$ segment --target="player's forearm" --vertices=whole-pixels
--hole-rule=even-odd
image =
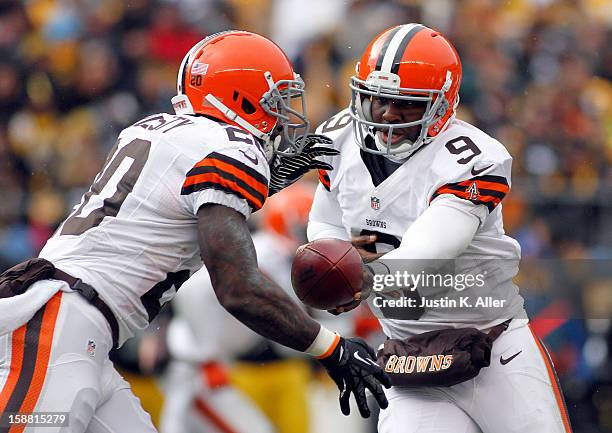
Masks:
[[[296,350],[304,351],[312,344],[320,329],[320,325],[307,316],[301,308],[293,302],[281,288],[262,274],[258,268],[255,250],[244,217],[233,209],[220,205],[205,205],[198,211],[200,248],[203,261],[209,273],[211,282],[216,295],[223,307],[251,329],[265,337]]]
[[[320,325],[312,319],[297,305],[288,297],[282,289],[258,271],[254,270],[241,275],[239,280],[219,282],[222,286],[218,292],[226,294],[220,297],[220,301],[226,310],[243,323],[257,333],[271,340],[296,350],[305,351],[312,343],[319,331]],[[223,288],[228,283],[231,287]]]

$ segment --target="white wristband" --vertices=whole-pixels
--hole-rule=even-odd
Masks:
[[[332,332],[321,325],[319,332],[316,337],[312,343],[304,352],[320,359],[325,358],[333,352],[340,340],[339,334]]]

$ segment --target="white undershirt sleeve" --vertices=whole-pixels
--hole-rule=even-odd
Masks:
[[[307,236],[309,241],[324,238],[335,238],[350,241],[350,237],[342,224],[342,212],[338,202],[334,191],[326,191],[323,186],[319,184],[316,191],[313,203],[311,208],[307,230]]]
[[[467,248],[476,233],[481,219],[470,210],[474,205],[458,198],[449,196],[442,199],[435,200],[425,212],[412,224],[403,237],[400,247],[384,255],[381,259],[388,269],[389,273],[404,272],[415,274],[422,272],[432,272],[444,263],[443,260],[456,258]]]

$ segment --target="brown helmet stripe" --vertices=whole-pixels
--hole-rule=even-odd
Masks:
[[[375,69],[376,70],[380,71],[382,66],[383,60],[385,56],[387,50],[392,39],[402,26],[401,25],[396,27],[390,31],[386,40],[382,48],[381,49],[377,59],[377,61]]]
[[[397,74],[399,70],[400,63],[406,49],[406,48],[414,36],[421,30],[426,27],[422,25],[415,25],[404,37],[400,43],[395,53],[392,64],[391,70],[390,72]]]

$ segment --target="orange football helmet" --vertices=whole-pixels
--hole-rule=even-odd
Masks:
[[[299,153],[305,143],[303,139],[297,142],[299,134],[305,137],[309,129],[309,122],[305,116],[304,82],[294,71],[291,63],[282,49],[265,37],[249,32],[231,30],[211,35],[196,44],[184,57],[179,68],[177,80],[177,95],[171,99],[176,114],[203,114],[239,126],[264,142],[270,159],[273,151],[287,155]],[[301,113],[293,109],[291,103],[293,98],[301,98]],[[282,140],[285,150],[274,149]]]
[[[419,24],[405,24],[388,29],[375,38],[366,49],[356,68],[356,74],[351,79],[350,86],[352,94],[350,109],[356,140],[364,151],[377,154],[394,155],[401,158],[406,157],[441,132],[454,116],[459,100],[458,94],[462,75],[461,65],[457,52],[448,40],[438,32]],[[371,110],[372,97],[426,103],[426,109],[421,119],[413,122],[388,124],[373,121]],[[392,145],[393,130],[413,127],[418,125],[422,126],[419,134],[415,141],[407,139]],[[368,135],[374,138],[374,146],[365,144]],[[384,141],[382,132],[387,133]]]

